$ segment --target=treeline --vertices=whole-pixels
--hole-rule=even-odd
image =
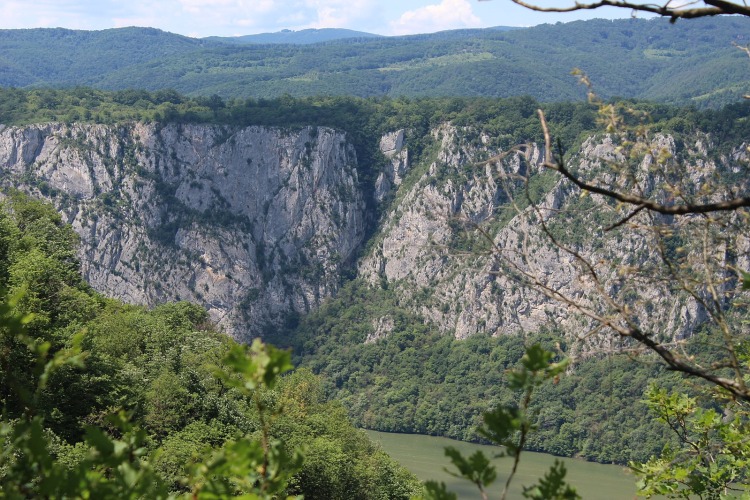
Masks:
[[[393,130],[397,128],[426,127],[447,121],[456,121],[460,124],[479,123],[497,127],[497,132],[507,131],[507,122],[528,119],[541,104],[527,95],[505,99],[489,98],[390,98],[384,97],[362,98],[347,96],[323,96],[296,98],[286,95],[271,99],[256,98],[238,99],[224,99],[216,95],[205,97],[190,97],[171,89],[154,91],[136,89],[105,91],[88,87],[23,89],[10,87],[0,87],[0,122],[6,125],[21,125],[51,121],[114,124],[126,121],[169,122],[196,122],[235,125],[261,125],[291,127],[312,125],[337,127],[354,133],[357,127],[368,126],[372,132],[372,123],[382,124],[381,130]],[[584,104],[547,104],[548,109],[560,109],[560,118],[575,118],[584,127],[596,116],[592,108]],[[514,128],[520,129],[523,124],[515,124]]]
[[[193,123],[209,123],[236,126],[256,125],[282,127],[327,126],[346,131],[357,152],[360,179],[368,193],[386,160],[378,152],[378,140],[383,133],[406,128],[411,162],[418,165],[432,142],[430,131],[442,123],[451,122],[458,126],[470,127],[478,139],[480,133],[493,139],[489,147],[506,149],[514,145],[543,139],[536,112],[540,108],[544,109],[554,136],[564,149],[573,149],[597,128],[596,108],[584,102],[541,103],[528,96],[506,98],[400,98],[316,97],[294,98],[288,95],[272,99],[223,99],[217,95],[206,97],[189,97],[172,90],[147,91],[134,89],[110,92],[81,87],[67,89],[34,89],[0,88],[0,122],[4,125],[22,125],[48,122],[117,124],[129,121]],[[622,102],[646,117],[646,124],[657,130],[688,134],[696,130],[707,132],[720,143],[742,140],[750,134],[750,104],[746,101],[716,110],[699,110],[631,100]]]
[[[320,410],[334,415],[327,398],[340,399],[357,425],[382,430],[433,434],[472,440],[481,413],[496,403],[514,400],[503,382],[503,371],[518,363],[525,345],[538,340],[553,348],[552,331],[528,338],[476,336],[461,342],[431,330],[420,318],[400,307],[393,292],[352,283],[344,287],[339,298],[306,318],[290,318],[286,334],[301,364],[322,376]],[[262,125],[285,127],[329,126],[347,131],[358,152],[360,180],[373,184],[383,160],[377,149],[380,134],[406,127],[411,158],[415,165],[430,155],[431,128],[446,121],[471,128],[475,136],[484,131],[499,149],[541,138],[536,111],[540,104],[529,96],[504,99],[435,98],[410,99],[331,97],[225,100],[217,96],[193,98],[171,91],[128,90],[113,92],[80,88],[64,90],[42,89],[0,89],[0,122],[6,125],[58,120],[115,123],[133,120],[219,123],[233,126]],[[201,440],[181,434],[194,422],[178,415],[175,421],[149,416],[149,409],[159,406],[148,399],[168,392],[176,398],[167,409],[186,405],[204,423],[213,413],[196,402],[216,396],[192,382],[194,375],[182,372],[184,351],[203,365],[199,347],[186,347],[218,336],[201,330],[206,314],[190,305],[169,305],[151,312],[101,298],[92,292],[78,276],[71,230],[61,229],[34,240],[45,248],[58,240],[66,242],[49,251],[66,263],[64,269],[70,282],[64,293],[51,294],[47,281],[37,286],[41,297],[32,300],[49,308],[49,313],[35,308],[36,321],[51,321],[39,327],[38,334],[43,338],[59,336],[58,349],[83,327],[89,330],[92,354],[87,365],[92,380],[66,383],[92,388],[91,404],[85,396],[66,403],[73,392],[61,387],[44,417],[52,432],[74,448],[82,434],[80,423],[128,401],[156,444],[166,435],[175,446],[194,451],[193,445]],[[649,381],[665,376],[649,364],[633,364],[619,358],[581,360],[572,375],[539,393],[539,432],[532,436],[531,446],[537,450],[607,462],[645,460],[667,442],[668,433],[650,420],[640,398]],[[706,131],[716,143],[736,144],[750,136],[750,103],[745,102],[719,110],[703,111],[642,102],[623,102],[625,106],[647,112],[650,128],[688,135],[696,129]],[[584,103],[541,104],[562,147],[572,149],[596,127],[596,110]],[[393,316],[396,326],[390,335],[375,342],[363,343],[373,331],[373,320],[388,315]],[[134,380],[117,378],[132,369],[145,374]],[[14,229],[7,248],[16,248],[20,229]],[[25,258],[29,265],[43,261],[39,252]],[[178,371],[161,374],[165,359]],[[593,387],[606,383],[606,401]],[[40,220],[57,220],[50,209]],[[23,252],[13,251],[14,258],[22,258]],[[40,270],[22,276],[44,275]],[[67,283],[55,277],[50,283]],[[151,387],[157,380],[164,388]],[[141,353],[131,359],[130,351]]]
[[[204,309],[188,303],[165,304],[150,311],[98,295],[81,279],[76,258],[76,235],[49,206],[15,193],[0,204],[0,409],[0,488],[11,498],[44,495],[44,488],[53,488],[55,497],[79,487],[62,479],[85,463],[80,482],[90,484],[98,473],[101,491],[112,492],[112,484],[122,470],[132,471],[132,492],[141,487],[149,498],[154,492],[197,493],[189,478],[191,465],[206,463],[209,457],[233,441],[271,439],[282,441],[289,455],[296,449],[304,449],[304,462],[293,470],[285,494],[304,494],[306,498],[407,498],[421,488],[416,480],[350,424],[342,403],[325,399],[320,379],[304,368],[282,378],[272,390],[259,387],[253,391],[240,390],[217,376],[237,345],[228,337],[213,330]],[[66,351],[80,351],[71,363],[56,362]],[[86,469],[93,463],[105,469]],[[118,473],[106,471],[117,466]]]
[[[317,97],[295,98],[284,96],[273,99],[223,99],[216,95],[208,97],[189,97],[172,90],[148,91],[134,89],[110,92],[79,87],[70,89],[32,89],[0,88],[0,123],[7,125],[22,125],[47,122],[116,124],[131,121],[163,123],[208,123],[235,126],[257,125],[290,128],[309,126],[326,126],[345,131],[356,148],[359,178],[364,193],[373,193],[375,181],[386,161],[379,151],[379,139],[384,133],[402,129],[407,129],[410,160],[415,164],[420,163],[434,139],[430,135],[431,129],[448,121],[475,129],[475,134],[484,133],[493,139],[496,147],[506,148],[532,140],[543,140],[535,112],[541,104],[529,96],[504,99],[480,98],[397,98]],[[595,125],[595,109],[585,103],[554,103],[544,105],[554,120],[555,133],[568,147]],[[376,222],[378,208],[371,198],[368,213],[374,214],[371,226]]]
[[[410,129],[412,138],[421,136],[432,127],[448,121],[460,126],[472,126],[505,142],[504,146],[542,138],[535,111],[540,108],[544,109],[554,133],[567,146],[575,145],[581,134],[595,130],[596,108],[584,102],[541,103],[530,96],[503,98],[469,97],[392,98],[384,97],[321,96],[297,98],[286,95],[275,98],[224,99],[215,94],[207,97],[190,97],[171,89],[154,91],[138,90],[103,91],[88,87],[24,89],[0,86],[0,123],[7,125],[22,125],[48,122],[117,124],[128,121],[200,123],[210,123],[241,126],[260,125],[284,127],[329,126],[349,132],[355,140],[376,142],[380,134],[402,128]],[[652,125],[676,132],[698,130],[710,133],[721,132],[721,141],[742,136],[748,126],[744,124],[750,106],[745,100],[720,109],[701,111],[691,107],[678,107],[636,100],[613,100],[637,109]]]

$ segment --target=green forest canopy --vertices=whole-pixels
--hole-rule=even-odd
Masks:
[[[107,298],[93,291],[80,277],[76,255],[77,236],[50,206],[13,192],[0,206],[0,402],[0,488],[12,496],[21,483],[31,496],[41,493],[34,489],[55,480],[51,470],[72,470],[95,454],[90,438],[103,432],[117,440],[124,431],[111,417],[124,410],[128,421],[142,432],[135,461],[151,466],[155,474],[149,481],[175,493],[190,491],[188,467],[205,459],[230,441],[246,436],[259,440],[263,424],[254,401],[221,381],[215,374],[235,344],[228,336],[213,331],[203,308],[187,303],[169,303],[151,310]],[[325,399],[319,378],[304,368],[282,379],[273,390],[265,390],[261,396],[267,409],[284,409],[270,424],[271,436],[284,442],[289,451],[304,445],[305,461],[286,489],[287,494],[304,494],[306,498],[406,498],[420,489],[416,480],[350,424],[342,404]],[[81,346],[83,364],[63,364],[49,374],[43,389],[36,389],[38,373],[33,349],[23,339],[28,337],[46,362],[65,350]],[[43,447],[49,448],[52,462],[35,462],[33,468],[20,467],[26,455],[40,454]],[[26,317],[23,338],[13,326],[13,317]],[[42,422],[43,437],[23,422]],[[55,483],[55,496],[65,489],[63,483]],[[108,440],[102,437],[93,442],[105,447]],[[35,448],[16,448],[30,441]]]
[[[324,376],[322,383],[326,396],[343,400],[356,424],[382,430],[426,433],[475,440],[474,428],[482,412],[494,402],[507,400],[512,395],[502,388],[502,372],[517,361],[523,351],[522,339],[477,337],[462,342],[426,330],[423,319],[402,310],[394,334],[375,344],[361,343],[378,309],[399,310],[392,293],[353,282],[344,288],[339,298],[318,312],[300,320],[292,318],[287,336],[301,364]],[[414,164],[419,164],[422,150],[429,151],[429,129],[448,120],[460,125],[481,126],[488,135],[499,138],[498,146],[506,148],[524,141],[540,139],[535,111],[540,104],[528,96],[505,99],[471,98],[433,98],[407,99],[335,97],[224,100],[217,96],[191,98],[172,91],[103,91],[85,88],[64,90],[0,89],[0,116],[5,124],[21,124],[52,120],[121,123],[129,120],[199,122],[234,125],[305,126],[312,124],[332,126],[349,132],[360,161],[359,173],[364,183],[373,182],[378,172],[377,139],[384,132],[404,127],[412,131],[409,146]],[[649,424],[646,407],[637,403],[649,380],[660,375],[654,366],[632,365],[621,359],[591,360],[583,363],[574,376],[542,392],[540,407],[546,408],[540,430],[530,443],[533,449],[608,462],[626,462],[631,459],[644,460],[668,439],[663,428]],[[650,113],[653,128],[688,134],[696,128],[711,133],[718,144],[739,142],[748,135],[750,103],[742,103],[712,112],[648,103],[631,103]],[[551,103],[543,106],[564,146],[572,147],[595,127],[595,111],[586,103]],[[612,400],[602,406],[599,393],[591,387],[592,380],[608,380]],[[552,332],[540,332],[539,340],[551,341]],[[606,428],[596,424],[607,418],[612,424]]]
[[[225,98],[272,98],[287,94],[295,96],[330,95],[412,97],[508,97],[524,93],[544,102],[580,99],[585,95],[569,72],[578,67],[590,76],[600,95],[659,100],[665,102],[715,107],[732,102],[750,90],[750,68],[741,62],[744,56],[732,43],[743,45],[750,20],[728,16],[671,25],[664,19],[592,20],[514,30],[489,29],[449,31],[426,35],[349,39],[309,45],[239,44],[213,39],[194,39],[149,28],[127,28],[98,31],[76,31],[60,29],[0,30],[0,85],[25,88],[86,86],[114,90],[133,88],[152,90],[174,89],[193,96],[219,95]]]

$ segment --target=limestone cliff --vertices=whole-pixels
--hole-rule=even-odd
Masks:
[[[256,333],[261,325],[278,322],[289,311],[305,312],[336,292],[343,266],[349,264],[364,235],[364,197],[359,186],[356,156],[344,133],[321,127],[309,127],[293,131],[269,128],[137,123],[118,126],[48,124],[19,127],[0,127],[0,168],[3,186],[16,187],[52,201],[80,235],[83,276],[97,289],[132,303],[152,305],[167,300],[183,299],[203,304],[220,327],[242,339]]]
[[[439,146],[429,165],[404,193],[400,191],[382,226],[372,252],[360,261],[359,273],[375,285],[386,282],[401,298],[401,303],[419,313],[444,332],[463,338],[476,333],[495,335],[534,332],[543,325],[585,335],[592,323],[569,307],[523,286],[510,275],[523,271],[554,291],[594,307],[602,294],[582,277],[575,257],[552,244],[538,222],[543,217],[550,232],[594,264],[607,292],[635,309],[638,321],[647,326],[657,326],[667,339],[688,336],[706,319],[706,311],[688,294],[675,292],[675,287],[648,274],[658,263],[648,231],[604,231],[612,215],[599,210],[605,203],[586,205],[580,192],[551,172],[540,172],[544,152],[536,146],[504,154],[491,146],[491,139],[470,128],[445,125],[432,132]],[[662,173],[652,167],[658,153],[687,167],[690,183],[698,186],[719,169],[732,169],[745,148],[736,148],[729,158],[708,156],[704,137],[678,146],[672,136],[657,135],[638,170],[638,187],[647,193],[665,181]],[[588,139],[568,161],[581,171],[593,171],[619,155],[619,148],[607,136]],[[517,180],[519,175],[530,177],[529,187],[541,208],[537,213],[530,208]],[[604,348],[597,343],[612,343],[612,336],[588,338],[586,348]],[[383,336],[389,322],[375,318],[376,336]],[[624,268],[635,277],[630,285],[620,279]],[[747,251],[719,259],[735,258],[747,262]],[[482,227],[486,235],[476,236],[475,227]],[[505,268],[494,258],[502,254]],[[737,286],[728,280],[724,287]],[[512,196],[517,205],[508,204]]]
[[[386,160],[368,189],[359,181],[356,153],[343,132],[323,127],[284,130],[275,128],[133,123],[118,126],[49,124],[0,128],[0,182],[51,200],[82,237],[81,259],[84,276],[96,289],[129,302],[150,305],[180,298],[205,305],[215,322],[240,339],[247,339],[268,325],[279,325],[290,312],[305,313],[336,293],[345,268],[356,267],[359,276],[379,287],[386,283],[397,295],[399,304],[419,314],[442,331],[462,338],[478,333],[497,335],[532,332],[544,325],[565,326],[567,331],[585,332],[589,325],[578,314],[511,279],[489,250],[504,253],[507,262],[539,277],[547,286],[570,297],[596,300],[596,294],[579,275],[574,258],[550,243],[536,216],[593,262],[604,262],[601,273],[609,288],[622,296],[637,292],[644,306],[643,322],[657,322],[669,337],[684,337],[705,319],[705,311],[691,298],[677,300],[659,283],[636,291],[618,285],[618,266],[648,268],[654,257],[645,234],[602,231],[605,215],[581,204],[579,192],[540,167],[544,151],[536,146],[510,151],[479,129],[442,124],[421,140],[430,147],[419,163],[413,163],[409,144],[411,131],[399,130],[372,139]],[[655,136],[653,147],[685,162],[694,181],[737,162],[745,149],[739,148],[723,159],[708,155],[704,137],[680,147],[670,135]],[[607,136],[587,140],[569,160],[581,170],[593,170],[620,152]],[[385,212],[370,241],[366,242],[367,198]],[[647,190],[664,181],[653,170],[649,155],[640,167],[640,185]],[[394,328],[393,317],[372,318],[373,331],[368,340],[380,338]],[[529,189],[545,212],[534,214],[526,202],[520,177],[529,177]],[[750,267],[746,252],[734,257],[742,268]],[[475,225],[484,228],[484,238],[472,231]],[[732,174],[746,180],[743,171]]]

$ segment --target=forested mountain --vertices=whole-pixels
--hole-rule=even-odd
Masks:
[[[658,378],[666,386],[676,382],[648,362],[637,366],[604,355],[618,346],[595,335],[580,343],[561,332],[586,330],[585,320],[498,275],[485,240],[467,229],[475,223],[508,249],[531,245],[535,264],[566,293],[585,293],[585,287],[568,272],[552,271],[565,258],[520,216],[529,201],[549,203],[566,214],[548,220],[547,228],[556,238],[614,263],[625,260],[619,233],[601,229],[616,220],[541,170],[542,138],[534,99],[393,99],[321,98],[231,101],[187,97],[171,92],[124,91],[112,93],[80,88],[67,91],[6,89],[1,96],[0,164],[3,184],[49,200],[80,235],[83,274],[95,287],[127,300],[152,305],[181,298],[204,305],[215,322],[243,340],[259,334],[276,343],[293,346],[300,362],[323,376],[323,391],[345,401],[351,416],[361,425],[384,430],[423,432],[472,439],[479,414],[493,404],[512,400],[513,393],[504,389],[504,370],[517,363],[527,342],[539,341],[579,360],[573,375],[542,391],[538,435],[529,442],[536,449],[606,461],[645,459],[669,439],[665,429],[646,419],[647,406],[638,403],[649,382]],[[663,155],[699,171],[725,172],[734,189],[747,183],[742,144],[748,134],[748,103],[736,104],[716,112],[629,101],[623,105],[638,112]],[[598,112],[590,103],[542,105],[567,157],[581,169],[596,168],[596,159],[615,155],[615,145],[593,132]],[[705,315],[693,299],[655,290],[643,296],[657,313],[644,314],[641,323],[659,325],[666,340],[683,338],[701,325]],[[528,200],[519,184],[503,182],[503,172],[530,178]],[[641,237],[627,240],[638,251],[643,265],[651,259]],[[645,185],[659,185],[657,169],[644,178]],[[510,154],[487,164],[487,160],[507,150]],[[628,297],[632,289],[614,287]],[[595,388],[607,386],[606,398]],[[56,117],[64,122],[39,123]]]
[[[0,30],[0,85],[22,87],[87,85],[105,89],[174,89],[193,96],[216,94],[224,98],[329,95],[380,96],[494,96],[530,95],[542,101],[579,99],[585,94],[569,73],[576,67],[587,73],[602,96],[634,97],[701,106],[717,106],[732,101],[750,90],[750,68],[741,62],[745,55],[731,44],[745,45],[750,28],[747,18],[724,17],[671,25],[664,19],[592,20],[514,30],[487,29],[450,31],[426,35],[346,39],[308,45],[231,43],[220,39],[193,39],[151,29],[129,28],[91,32],[64,30]]]
[[[307,498],[405,498],[440,486],[420,485],[352,426],[493,442],[516,459],[521,448],[624,465],[638,471],[647,494],[716,497],[749,489],[750,245],[750,146],[750,64],[750,10],[734,5],[744,16],[708,16],[689,22],[661,19],[596,20],[516,29],[460,30],[399,38],[336,30],[310,30],[243,37],[194,39],[143,27],[106,30],[0,30],[0,496],[113,498],[222,497],[239,493],[273,499],[301,493]],[[479,454],[466,461],[446,450],[462,473],[480,487],[495,476]],[[554,466],[542,487],[564,486],[562,465]],[[528,498],[575,497],[575,492],[548,494],[525,488]]]
[[[127,28],[98,31],[81,31],[57,28],[45,29],[0,30],[0,38],[3,49],[0,58],[0,70],[3,86],[25,87],[30,86],[71,86],[91,83],[98,76],[136,65],[175,55],[192,52],[207,44],[202,41],[168,33],[153,28]]]
[[[323,28],[319,29],[283,30],[278,32],[230,37],[207,37],[206,40],[218,41],[228,43],[247,44],[309,44],[334,41],[335,40],[358,38],[369,38],[380,37],[380,35],[353,30],[333,28]]]

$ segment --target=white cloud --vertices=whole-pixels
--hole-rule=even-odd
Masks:
[[[443,0],[438,4],[433,4],[403,13],[398,20],[391,22],[390,26],[392,34],[397,35],[432,32],[451,29],[468,28],[474,28],[482,25],[481,20],[473,13],[471,5],[468,0]]]
[[[358,22],[374,18],[381,3],[377,0],[176,0],[181,11],[187,14],[226,25],[263,27],[270,29],[290,28],[294,29],[309,28],[338,27],[353,28]]]
[[[388,29],[386,19],[401,18],[392,23],[391,31],[398,34],[440,30],[477,25],[478,19],[472,12],[471,0],[399,0],[395,2],[388,0],[158,0],[127,0],[34,0],[34,8],[30,9],[26,0],[0,0],[0,28],[12,28],[46,26],[60,26],[83,29],[100,29],[133,25],[149,25],[168,31],[195,36],[231,35],[278,31],[285,28],[294,29],[339,27],[385,34]]]
[[[88,13],[84,2],[69,0],[61,0],[57,2],[50,0],[39,0],[31,7],[28,2],[17,0],[7,0],[0,4],[0,28],[17,28],[48,27],[87,28]]]
[[[242,31],[246,33],[258,31],[275,31],[285,28],[297,29],[317,26],[328,21],[346,25],[347,19],[341,13],[348,8],[346,2],[339,0],[173,0],[177,4],[179,12],[187,23],[191,23],[193,29],[201,29],[200,22],[205,26],[211,26],[215,34],[221,34],[215,32]],[[354,4],[367,0],[352,0]]]
[[[285,2],[277,0],[177,0],[185,10],[191,13],[202,13],[200,14],[212,13],[217,15],[232,14],[236,15],[243,14],[263,15],[283,10],[289,7],[289,2]]]
[[[201,36],[216,35],[226,35],[230,32],[234,33],[238,30],[244,34],[266,27],[275,27],[277,21],[291,6],[298,3],[298,0],[287,2],[276,0],[175,0],[177,11],[170,17],[177,17],[182,25],[188,27],[191,32],[200,31]],[[171,20],[176,23],[177,19]]]
[[[357,22],[368,19],[374,16],[379,2],[376,0],[304,0],[305,5],[310,9],[315,12],[316,19],[307,25],[311,28],[353,28]]]
[[[226,36],[293,29],[336,27],[386,34],[402,34],[491,25],[525,25],[594,16],[611,18],[627,16],[628,12],[621,9],[601,10],[566,16],[540,15],[499,0],[481,3],[473,0],[126,0],[0,0],[0,28],[62,27],[80,29],[101,29],[130,25],[148,25],[168,31],[195,36]],[[682,4],[691,0],[672,0]]]

